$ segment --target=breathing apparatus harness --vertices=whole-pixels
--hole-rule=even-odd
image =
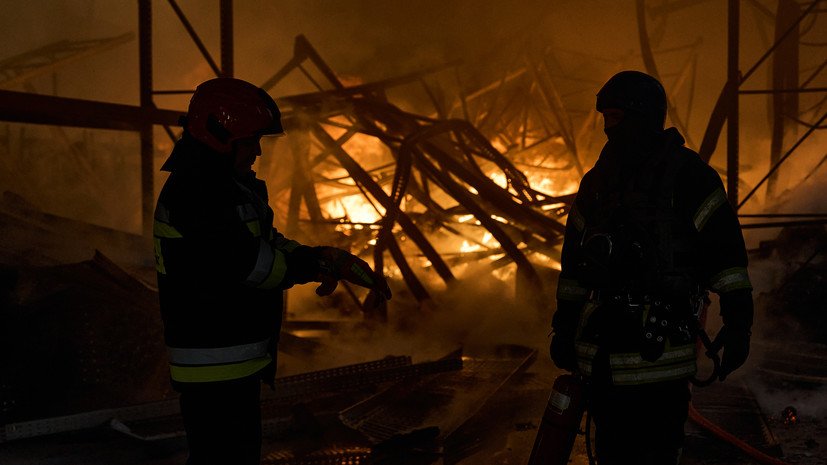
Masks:
[[[670,237],[676,227],[675,217],[666,199],[672,199],[671,189],[682,161],[675,159],[666,162],[660,186],[655,189],[654,213],[648,224],[654,224],[658,240],[654,240],[648,229],[634,224],[640,219],[628,216],[629,211],[641,211],[641,209],[623,209],[618,226],[608,227],[604,224],[590,232],[585,230],[580,244],[587,253],[597,251],[602,257],[591,256],[589,265],[582,272],[583,276],[597,277],[596,290],[591,292],[591,298],[613,306],[621,307],[640,316],[643,322],[640,356],[647,361],[657,361],[663,354],[667,339],[676,344],[688,344],[697,339],[705,350],[705,354],[713,363],[712,373],[706,378],[691,377],[689,382],[698,387],[708,386],[717,378],[720,368],[719,346],[713,343],[704,329],[705,312],[710,303],[709,292],[685,278],[692,273],[674,273],[673,277],[683,276],[663,283],[662,261],[673,272],[681,270],[670,250],[662,250],[669,246],[680,248],[679,242]],[[591,444],[591,411],[584,405],[586,416],[585,435],[587,454],[590,464],[595,464]],[[641,288],[668,290],[664,292],[641,292]],[[578,377],[587,391],[587,380]],[[674,288],[689,289],[692,291],[676,292]],[[619,281],[621,286],[606,286]]]

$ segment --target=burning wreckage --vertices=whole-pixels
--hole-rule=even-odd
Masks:
[[[269,183],[278,224],[287,236],[314,242],[333,242],[371,261],[393,279],[395,294],[409,294],[407,313],[433,305],[434,295],[454,284],[465,269],[482,263],[514,288],[514,298],[533,305],[550,298],[549,284],[555,282],[565,217],[592,151],[589,147],[597,122],[593,111],[576,130],[552,77],[548,56],[524,54],[497,80],[449,99],[428,80],[459,68],[449,65],[385,81],[345,86],[302,35],[296,38],[294,58],[261,87],[269,90],[289,74],[300,70],[319,90],[278,98],[289,137],[272,144],[282,157],[262,157],[257,171]],[[3,236],[25,247],[3,251],[12,266],[4,265],[5,302],[12,302],[4,337],[11,348],[3,362],[10,381],[0,381],[4,429],[0,442],[105,425],[143,443],[167,443],[183,436],[177,401],[169,389],[156,297],[148,270],[114,263],[141,263],[142,238],[42,213],[8,192],[2,201]],[[504,387],[535,359],[536,350],[519,346],[499,346],[478,358],[457,350],[436,361],[413,363],[410,356],[396,356],[277,378],[275,390],[263,394],[265,443],[263,463],[375,463],[402,451],[430,463],[435,453],[447,460],[459,460],[485,447],[479,427],[470,422],[490,400],[520,394]],[[279,350],[303,362],[326,349],[324,339],[301,336],[314,330],[334,331],[340,322],[307,320],[291,309],[302,304],[291,298]],[[346,325],[371,324],[390,320],[386,302],[377,308],[359,290],[343,285],[335,305],[360,310]],[[403,110],[404,105],[389,97],[397,88],[418,85],[434,107],[430,112]],[[769,449],[778,445],[762,421],[747,420],[751,427],[759,426],[755,441]],[[61,245],[70,240],[95,244],[68,252]],[[61,379],[62,395],[56,396],[49,387],[52,379]],[[95,258],[77,263],[80,250],[91,251]],[[111,356],[130,361],[127,370]],[[67,231],[59,240],[50,232]],[[55,365],[43,371],[43,359]],[[12,335],[7,328],[27,328]],[[541,383],[542,397],[551,383]],[[750,404],[754,418],[763,418]]]
[[[396,292],[409,295],[410,311],[433,304],[433,293],[451,287],[464,267],[477,262],[486,264],[506,282],[515,283],[515,297],[536,304],[549,294],[548,276],[554,276],[567,212],[581,169],[572,132],[553,129],[564,113],[544,65],[527,60],[498,81],[452,105],[439,100],[427,81],[429,75],[453,68],[446,66],[386,81],[345,87],[304,38],[297,37],[294,58],[261,87],[268,89],[292,71],[300,70],[315,83],[313,72],[328,81],[316,92],[278,98],[289,137],[273,148],[289,155],[261,160],[258,174],[269,182],[281,229],[290,237],[330,240],[370,260],[394,279]],[[3,361],[12,377],[2,385],[4,424],[3,442],[110,423],[112,428],[149,442],[182,435],[176,400],[169,400],[160,324],[150,270],[116,263],[140,263],[141,237],[115,232],[102,228],[43,213],[11,193],[4,194],[4,235],[18,241],[39,241],[40,258],[30,261],[17,251],[12,252],[8,298],[17,302],[6,327],[27,328],[34,336],[7,334],[9,343],[21,347]],[[335,412],[336,424],[363,433],[340,453],[355,457],[406,449],[428,443],[431,450],[442,450],[460,427],[516,373],[533,361],[537,350],[516,346],[500,346],[485,358],[463,357],[459,350],[437,361],[412,364],[411,357],[394,357],[279,378],[274,392],[265,395],[265,431],[282,432],[309,429],[318,432],[325,413]],[[279,350],[298,358],[309,357],[325,343],[299,336],[304,328],[331,328],[331,322],[300,320],[288,309]],[[431,117],[403,110],[387,97],[394,87],[420,84],[436,108]],[[44,230],[33,236],[26,229],[38,225],[67,231],[73,240],[94,239],[94,259],[77,263],[76,255],[61,253],[59,242]],[[346,285],[343,292],[362,310],[355,323],[388,320],[386,304],[376,307]],[[268,456],[269,463],[289,463],[301,455],[279,451]],[[45,374],[62,379],[62,397],[51,394]],[[127,370],[106,355],[115,353],[131,361]],[[54,370],[42,370],[34,359],[55,361]],[[546,193],[555,178],[568,183]],[[23,287],[37,287],[37,294],[21,295]],[[27,352],[25,348],[42,343],[40,350]],[[449,117],[462,111],[463,119]]]

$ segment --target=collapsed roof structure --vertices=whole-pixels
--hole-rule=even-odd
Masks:
[[[550,299],[565,219],[580,177],[597,156],[594,134],[600,132],[590,93],[585,105],[572,104],[587,89],[592,92],[600,84],[562,70],[554,48],[531,43],[492,79],[481,79],[474,63],[450,63],[383,81],[346,85],[304,36],[297,36],[292,59],[261,85],[277,98],[290,136],[270,147],[289,155],[262,159],[257,171],[269,182],[281,229],[290,237],[333,242],[369,258],[393,278],[396,292],[403,287],[420,307],[455,281],[465,268],[480,263],[500,271],[521,301],[535,302]],[[140,280],[128,276],[102,253],[81,259],[52,245],[32,263],[32,250],[2,250],[12,268],[5,297],[16,301],[15,316],[46,339],[61,334],[62,318],[51,319],[46,332],[36,318],[68,298],[72,312],[82,311],[83,287],[96,286],[95,294],[136,303],[127,313],[142,324],[141,331],[100,337],[111,324],[103,305],[77,318],[90,323],[54,347],[54,354],[79,347],[78,372],[62,371],[78,392],[115,381],[122,367],[105,364],[101,352],[139,347],[130,377],[157,380],[164,369],[157,310],[152,302],[151,272],[133,252],[143,244],[141,236],[87,226],[97,238],[119,236],[117,243],[100,246]],[[51,125],[79,170],[86,170],[84,154],[60,132],[62,126],[131,130],[141,133],[143,225],[146,237],[154,191],[156,148],[152,126],[160,126],[175,141],[179,112],[155,108],[154,95],[189,92],[152,89],[151,2],[140,1],[141,106],[129,106],[34,94],[26,84],[30,79],[132,38],[126,35],[93,41],[61,42],[0,62],[0,120]],[[395,430],[385,424],[393,422],[371,410],[383,405],[396,415],[410,398],[458,385],[460,378],[490,381],[475,399],[477,408],[533,359],[533,351],[512,347],[493,358],[502,363],[453,355],[424,368],[405,360],[386,360],[365,366],[307,374],[317,388],[321,380],[335,380],[315,394],[349,393],[333,402],[342,422],[366,435],[351,454],[362,458],[417,431],[416,447],[437,437],[444,445],[459,427],[456,418],[429,419],[444,426],[442,435],[429,431],[425,417]],[[750,70],[725,85],[700,145],[688,140],[709,161],[725,121],[732,141],[737,140],[738,96],[758,92],[776,95],[774,103],[797,114],[775,122],[769,173],[743,198],[738,198],[737,144],[731,148],[728,164],[730,198],[741,207],[823,123],[824,98],[801,112],[788,97],[824,89],[806,87],[816,81],[825,64],[815,67],[801,83],[784,73],[799,67],[794,54],[772,52],[801,42],[799,26],[816,11],[818,1],[792,14],[790,2],[781,1],[775,14],[752,1],[752,8],[777,20],[775,42]],[[677,74],[669,74],[669,118],[676,126],[687,127],[693,109],[696,42],[678,47],[689,56]],[[174,0],[168,1],[216,75],[233,75],[232,1],[222,0],[221,64],[215,62]],[[9,193],[3,204],[3,218],[40,229],[60,229],[64,220],[19,206],[26,203]],[[658,76],[646,21],[661,18],[683,2],[667,2],[659,9],[637,1],[642,59],[649,73]],[[174,415],[176,407],[149,401],[160,393],[121,386],[122,397],[110,400],[109,408],[132,402],[146,402],[159,417]],[[773,89],[738,90],[756,69],[773,55]],[[297,95],[280,95],[272,91],[290,74],[301,73],[317,90]],[[387,307],[374,308],[358,290],[343,286],[363,318],[387,320]],[[282,350],[304,357],[319,344],[285,332]],[[771,223],[774,227],[824,224],[815,212],[794,220],[782,212],[760,213],[755,216],[780,215],[789,220]],[[24,423],[33,415],[51,416],[49,406],[22,413],[12,402],[3,407]],[[294,430],[303,412],[284,414],[284,405],[275,405],[272,427],[283,433],[279,418],[292,418]],[[21,296],[21,283],[54,287],[40,298]],[[808,128],[801,137],[790,144],[789,122]],[[304,379],[282,379],[285,388],[308,390]],[[322,322],[288,322],[285,328],[326,327]],[[406,102],[414,86],[430,105]],[[57,280],[75,276],[82,284],[70,291]],[[0,389],[10,399],[19,394],[24,383]],[[369,390],[404,380],[414,387],[401,384],[375,395]],[[6,226],[3,233],[23,239],[28,233]],[[478,411],[465,407],[459,420],[467,420]],[[85,426],[100,419],[87,416],[76,420]],[[89,411],[90,404],[78,401],[74,408]],[[274,453],[271,463],[291,463]],[[347,371],[364,376],[355,383]],[[26,93],[7,90],[23,84]],[[462,396],[451,392],[446,403]],[[22,357],[21,366],[33,360]]]

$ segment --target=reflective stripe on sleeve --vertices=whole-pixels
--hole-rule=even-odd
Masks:
[[[236,206],[237,215],[254,237],[260,237],[262,234],[258,213],[257,212],[252,204],[245,204]]]
[[[262,239],[260,239],[258,257],[254,268],[246,278],[245,283],[251,286],[264,289],[271,289],[277,287],[282,281],[286,273],[286,259],[283,253],[279,250],[273,249],[271,245]]]
[[[201,366],[182,366],[170,364],[170,373],[173,380],[180,382],[207,382],[224,381],[242,378],[252,375],[264,368],[272,362],[272,357],[266,354],[264,357],[248,360],[242,362],[229,364]]]
[[[245,204],[236,206],[236,211],[238,215],[242,222],[246,222],[258,219],[258,214],[252,204]]]
[[[161,274],[166,274],[165,262],[163,256],[161,243],[161,239],[178,239],[184,236],[173,226],[169,222],[169,211],[160,201],[156,206],[154,215],[153,232],[154,246],[156,266],[156,271]]]
[[[299,242],[292,240],[286,238],[282,236],[274,240],[274,246],[279,249],[287,252],[291,252],[301,245]]]
[[[575,341],[575,349],[577,365],[579,370],[583,375],[588,376],[592,374],[593,365],[593,361],[598,349],[597,345],[581,341]]]
[[[567,225],[571,224],[578,232],[582,232],[585,227],[585,219],[578,207],[576,201],[572,207],[569,213],[567,221]]]
[[[696,230],[700,232],[708,221],[718,208],[725,204],[727,200],[724,190],[722,188],[718,188],[708,196],[696,211],[693,217],[693,220]]]
[[[156,219],[153,226],[153,230],[154,236],[161,238],[183,238],[182,234],[174,227],[171,225],[161,222]]]
[[[588,296],[588,289],[580,285],[578,280],[560,278],[558,282],[557,292],[556,295],[557,299],[569,301],[584,301]]]
[[[167,346],[168,359],[170,363],[178,365],[209,365],[235,363],[265,356],[270,343],[270,338],[258,342],[227,347],[209,348],[180,348]]]
[[[164,238],[179,238],[184,237],[176,228],[170,224],[170,214],[168,209],[160,201],[156,206],[154,214],[153,234],[157,237]]]
[[[253,220],[255,221],[250,221],[246,223],[245,224],[247,228],[247,229],[254,235],[252,236],[257,238],[261,236],[261,229],[260,222],[257,220]]]
[[[752,288],[747,269],[743,267],[734,267],[725,270],[713,276],[710,280],[710,288],[717,293],[724,293],[740,289],[752,289]]]
[[[165,263],[162,252],[161,239],[157,237],[154,237],[155,264],[155,268],[158,273],[166,275]]]

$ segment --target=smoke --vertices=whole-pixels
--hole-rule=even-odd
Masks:
[[[640,54],[634,3],[603,0],[590,2],[534,0],[508,3],[490,0],[392,2],[357,0],[346,2],[313,2],[293,0],[274,2],[234,2],[235,68],[238,77],[262,84],[293,56],[293,38],[303,33],[334,72],[350,82],[367,82],[394,77],[457,59],[474,71],[462,76],[466,85],[496,82],[508,68],[519,65],[521,53],[531,46],[553,51],[548,60],[564,102],[578,124],[593,110],[594,94],[611,75],[622,69],[644,69]],[[11,167],[19,176],[4,176],[0,189],[23,190],[28,198],[50,212],[135,232],[140,229],[137,143],[134,134],[123,135],[118,143],[100,143],[110,131],[77,131],[70,133],[70,145],[93,133],[85,157],[97,161],[93,171],[105,186],[94,195],[83,194],[93,181],[73,166],[54,169],[67,158],[64,148],[42,128],[24,130],[39,141],[21,137],[18,126],[11,126],[9,152],[18,152]],[[437,353],[460,343],[471,347],[483,341],[528,341],[528,346],[545,337],[546,324],[531,328],[540,316],[510,299],[511,290],[482,270],[466,275],[450,290],[434,294],[434,308],[418,308],[401,295],[391,305],[391,324],[387,334],[364,349],[381,357],[392,351]],[[709,116],[726,79],[726,6],[720,2],[694,2],[689,6],[665,14],[648,4],[647,23],[661,80],[697,148],[706,128]],[[63,39],[87,40],[133,32],[137,40],[137,4],[132,0],[19,0],[5,6],[8,13],[0,18],[0,58],[13,56]],[[138,47],[135,39],[128,44],[87,58],[32,81],[38,92],[110,102],[138,104]],[[154,88],[161,90],[191,89],[214,74],[167,3],[153,2]],[[768,125],[766,97],[742,97],[742,130],[741,153],[745,182],[755,184],[768,166]],[[741,67],[751,67],[771,42],[773,25],[746,3],[742,10]],[[196,0],[177,1],[216,62],[220,62],[218,5],[208,8]],[[772,289],[785,269],[776,256],[765,263],[755,261],[751,269],[757,293]],[[787,203],[793,211],[823,211],[823,186],[812,180],[789,197],[812,204]],[[274,98],[315,89],[299,72],[297,76],[277,85],[271,92]],[[155,96],[158,107],[184,110],[188,96]],[[171,147],[171,140],[157,127],[156,169]],[[746,84],[759,88],[770,80],[766,63]],[[774,232],[746,233],[751,246],[769,238]],[[711,163],[723,166],[723,136]],[[814,153],[802,163],[811,168],[823,154]],[[802,70],[811,66],[813,54],[802,54]],[[155,180],[157,192],[165,176],[159,172]],[[443,83],[446,95],[456,90]],[[21,179],[34,186],[47,188],[26,188]],[[596,158],[587,152],[584,161]]]
[[[536,349],[543,354],[547,349],[552,308],[537,308],[535,296],[529,296],[530,303],[515,297],[513,280],[504,281],[496,277],[488,265],[476,265],[458,277],[457,281],[441,290],[432,291],[432,300],[419,304],[407,291],[402,281],[390,281],[394,295],[388,306],[388,324],[374,324],[362,321],[357,309],[342,290],[338,290],[332,297],[320,298],[313,293],[314,283],[296,287],[290,291],[288,318],[298,320],[351,321],[332,333],[326,343],[331,350],[322,349],[310,359],[301,361],[301,367],[291,366],[296,361],[291,359],[279,368],[282,374],[295,370],[306,371],[384,358],[389,355],[410,355],[417,362],[436,360],[461,347],[465,356],[484,356],[499,345],[518,345]]]

